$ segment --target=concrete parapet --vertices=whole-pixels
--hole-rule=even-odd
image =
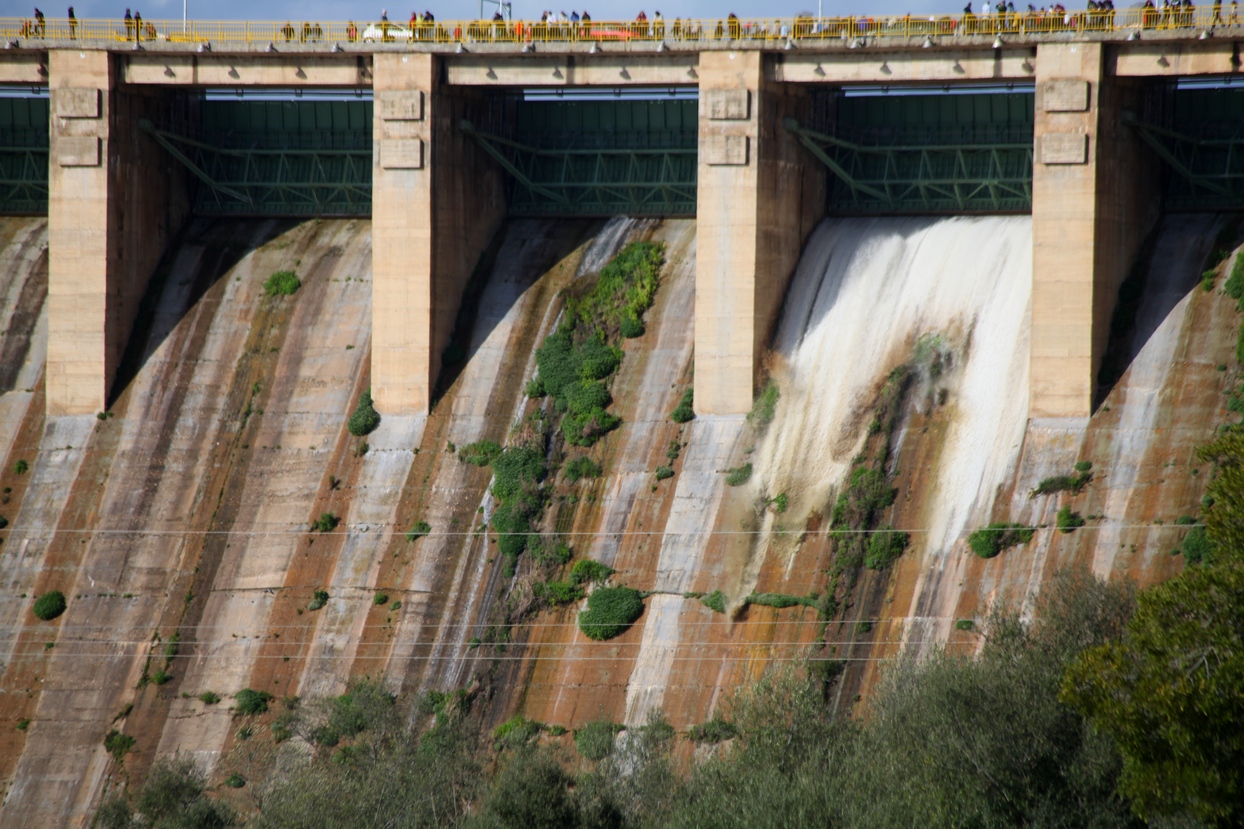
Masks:
[[[802,93],[798,87],[768,81],[762,54],[752,52],[704,52],[700,57],[698,72],[700,79],[695,346],[697,410],[707,414],[739,414],[750,410],[763,351],[806,236],[823,214],[825,201],[824,169],[808,160],[794,139],[782,131],[783,117],[794,114]]]
[[[169,240],[179,229],[189,211],[184,176],[136,126],[141,117],[164,123],[169,117],[169,97],[148,91],[120,87],[115,57],[104,51],[54,51],[50,53],[51,120],[49,170],[49,329],[47,368],[47,408],[50,415],[91,413],[104,410],[147,284]]]
[[[1150,157],[1137,138],[1122,123],[1122,110],[1139,108],[1144,89],[1136,82],[1107,75],[1103,45],[1095,43],[1041,44],[1038,54],[1033,169],[1033,287],[1030,356],[1030,416],[1035,417],[1087,417],[1092,413],[1097,375],[1108,343],[1111,318],[1120,285],[1130,269],[1144,239],[1159,214],[1157,160]]]
[[[464,290],[479,258],[505,216],[504,182],[498,169],[457,126],[464,117],[482,124],[481,111],[489,105],[480,93],[444,86],[441,58],[430,54],[376,55],[375,82],[372,231],[373,263],[372,394],[380,411],[393,414],[426,414]]]

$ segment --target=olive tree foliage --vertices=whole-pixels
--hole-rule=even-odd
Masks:
[[[302,752],[295,745],[286,761],[260,795],[258,812],[248,825],[261,829],[317,829],[383,827],[418,829],[459,826],[481,790],[483,771],[478,759],[480,745],[476,729],[456,716],[421,734],[418,725],[427,720],[415,716],[410,706],[391,697],[380,682],[362,682],[352,685],[345,695],[302,707],[291,730],[301,739]]]
[[[1080,572],[1057,577],[1038,608],[1035,622],[1025,623],[1014,611],[996,610],[986,623],[987,639],[978,658],[935,654],[921,661],[903,660],[889,665],[861,718],[833,718],[827,714],[819,689],[791,675],[768,678],[745,692],[726,711],[739,735],[722,755],[695,768],[670,825],[738,827],[805,825],[856,827],[1012,827],[1122,827],[1138,825],[1126,802],[1115,794],[1121,760],[1111,740],[1094,732],[1077,712],[1057,699],[1063,669],[1078,652],[1120,636],[1134,606],[1130,589],[1108,586]]]
[[[96,814],[92,826],[96,829],[219,829],[240,825],[230,807],[206,794],[206,778],[190,758],[176,756],[157,762],[152,768],[143,786],[131,800],[119,795],[105,801]]]
[[[1121,790],[1132,799],[1138,813],[1152,820],[1227,826],[1244,825],[1244,645],[1244,565],[1231,556],[1211,567],[1189,567],[1179,576],[1144,593],[1124,639],[1087,651],[1067,671],[1062,697],[1086,713],[1094,724],[1117,740],[1124,758]]]
[[[1109,586],[1081,572],[1061,574],[1048,586],[1033,623],[1025,624],[1013,611],[997,610],[987,619],[985,643],[977,659],[938,654],[920,663],[904,660],[886,671],[868,709],[844,783],[842,824],[859,827],[906,825],[949,826],[1125,827],[1138,824],[1127,803],[1115,793],[1121,762],[1113,742],[1093,730],[1075,710],[1057,700],[1062,674],[1068,662],[1084,649],[1120,637],[1133,608],[1133,595],[1126,587]]]

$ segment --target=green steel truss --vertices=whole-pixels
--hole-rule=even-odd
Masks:
[[[1173,174],[1166,184],[1165,205],[1170,210],[1211,210],[1244,208],[1244,122],[1204,123],[1198,126],[1187,125],[1188,133],[1178,129],[1168,129],[1141,122],[1132,113],[1125,113],[1123,119],[1157,155],[1166,162]],[[1195,129],[1200,135],[1188,134]]]
[[[1001,136],[992,140],[947,143],[935,142],[912,144],[866,144],[803,128],[794,118],[786,118],[783,126],[831,171],[838,182],[830,190],[830,212],[849,214],[914,213],[1019,213],[1031,211],[1032,142]]]
[[[372,148],[272,148],[256,147],[236,148],[220,147],[156,128],[149,122],[141,122],[140,127],[153,135],[156,141],[191,172],[196,180],[193,199],[194,212],[199,215],[322,217],[371,215]]]
[[[39,97],[0,98],[0,214],[19,215],[46,215],[48,208],[49,118],[48,99]]]
[[[10,145],[6,144],[0,145],[0,214],[13,215],[46,215],[48,208],[48,168],[49,152],[48,145]]]
[[[459,126],[512,177],[513,185],[509,207],[511,214],[549,216],[692,216],[696,210],[696,180],[697,150],[682,148],[597,147],[560,149],[535,147],[477,130],[471,122],[463,120]]]

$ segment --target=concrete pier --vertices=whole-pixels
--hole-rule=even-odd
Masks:
[[[172,236],[179,230],[189,211],[184,172],[136,127],[140,117],[165,122],[176,114],[176,97],[154,90],[118,87],[117,57],[105,51],[54,50],[50,54],[51,116],[49,178],[49,338],[46,375],[48,414],[81,414],[106,410],[111,389],[148,281]]]

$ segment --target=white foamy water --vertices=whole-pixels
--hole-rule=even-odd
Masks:
[[[787,492],[796,521],[812,509],[825,510],[861,448],[871,416],[867,409],[890,370],[911,359],[917,339],[926,334],[940,335],[953,354],[943,378],[951,421],[932,484],[922,528],[912,534],[914,551],[942,560],[969,521],[986,516],[997,487],[1010,477],[1022,442],[1027,416],[1028,364],[1028,311],[1031,293],[1031,219],[1025,216],[843,219],[823,221],[810,239],[792,282],[776,335],[774,375],[782,393],[776,417],[756,455],[755,487],[769,496]]]

